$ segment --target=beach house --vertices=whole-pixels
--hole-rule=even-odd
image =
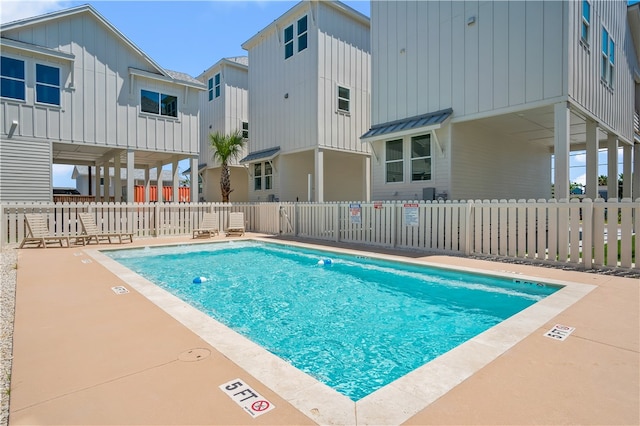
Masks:
[[[618,173],[625,175],[622,197],[631,197],[632,170],[636,171],[633,197],[640,197],[640,158],[637,117],[640,76],[638,61],[638,5],[628,6],[626,1],[525,1],[371,1],[372,100],[370,128],[362,136],[362,142],[373,150],[372,199],[535,199],[552,197],[552,187],[556,198],[569,198],[570,176],[570,154],[586,150],[586,196],[597,198],[598,150],[606,148],[608,155],[609,197],[618,195]],[[623,152],[623,170],[618,170],[618,148]]]
[[[174,191],[177,195],[179,183],[178,161],[187,159],[193,164],[192,170],[197,170],[199,147],[199,93],[207,87],[186,74],[165,69],[142,51],[89,4],[5,24],[0,27],[1,67],[0,120],[0,201],[52,201],[52,163],[96,167],[93,192],[98,198],[102,171],[113,166],[116,178],[115,199],[132,201],[135,169],[142,169],[149,181],[149,169],[172,165]],[[122,183],[120,169],[126,169],[126,181]],[[197,200],[197,190],[191,189],[191,198]]]
[[[241,161],[249,170],[249,201],[319,201],[364,200],[369,197],[371,157],[369,145],[361,143],[359,138],[369,128],[370,74],[370,23],[367,17],[340,2],[314,1],[302,1],[244,43],[242,47],[249,52],[249,153]]]

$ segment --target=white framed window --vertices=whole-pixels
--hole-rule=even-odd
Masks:
[[[611,88],[613,88],[614,84],[615,58],[615,42],[610,36],[607,30],[603,26],[602,31],[602,46],[601,69],[601,80]]]
[[[430,133],[425,135],[416,136],[411,138],[411,181],[426,181],[431,180],[431,167],[432,163],[431,150],[431,137]]]
[[[249,123],[247,122],[242,122],[242,136],[244,139],[248,139],[249,137]]]
[[[265,162],[264,165],[264,176],[265,190],[269,190],[272,189],[272,177],[273,173],[272,170],[272,166],[270,162]]]
[[[147,113],[171,117],[177,117],[178,109],[178,99],[176,96],[164,94],[157,92],[141,89],[141,111]]]
[[[403,139],[398,139],[396,140],[386,141],[385,146],[385,178],[387,183],[402,182],[404,181],[404,176],[403,171],[404,167],[403,146]]]
[[[262,163],[255,163],[254,166],[254,190],[257,191],[262,190]]]
[[[273,171],[271,162],[266,162],[254,164],[254,191],[269,190],[273,188]]]
[[[25,101],[25,65],[24,61],[4,56],[0,56],[0,96],[3,97]]]
[[[298,48],[298,52],[306,49],[308,44],[307,41],[307,15],[301,18],[297,22],[297,28]]]
[[[60,69],[58,68],[36,63],[36,102],[60,106]]]
[[[590,42],[590,29],[591,5],[588,0],[583,0],[582,5],[582,10],[581,33],[581,40],[588,46]]]
[[[346,88],[347,87],[338,86],[338,111],[345,112],[350,112],[350,89]]]
[[[215,98],[220,97],[221,93],[221,80],[220,73],[218,73],[214,76]]]
[[[211,101],[212,101],[214,97],[214,93],[213,78],[209,78],[211,79],[208,79],[208,100]]]
[[[294,52],[294,41],[293,24],[284,29],[284,35],[285,59],[287,59],[292,56],[293,56]]]

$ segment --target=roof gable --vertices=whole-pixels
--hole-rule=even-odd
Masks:
[[[187,83],[199,85],[199,82],[186,74],[167,70],[162,67],[130,40],[121,32],[101,15],[93,6],[87,4],[38,16],[23,19],[0,25],[0,31],[3,38],[12,39],[12,33],[16,33],[32,27],[42,26],[55,21],[67,19],[81,15],[85,15],[89,16],[101,25],[125,46],[130,49],[143,60],[144,63],[148,64],[151,70],[178,83]],[[40,46],[44,48],[51,48],[51,46]]]

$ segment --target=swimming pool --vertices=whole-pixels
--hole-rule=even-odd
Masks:
[[[258,344],[354,401],[359,400],[557,291],[560,287],[529,280],[488,276],[421,266],[271,243],[248,241],[105,251],[112,258]],[[202,284],[193,283],[194,278],[206,278]]]

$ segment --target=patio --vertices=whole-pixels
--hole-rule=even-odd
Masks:
[[[302,413],[267,386],[256,379],[86,254],[83,247],[19,250],[18,261],[10,415],[10,425],[57,424],[297,424],[316,424],[315,420]],[[635,279],[518,264],[510,264],[442,255],[422,256],[416,252],[386,251],[393,254],[426,260],[433,263],[535,276],[544,279],[569,281],[598,286],[593,291],[430,405],[409,418],[404,424],[640,424],[640,282]],[[277,407],[254,419],[219,389],[220,385],[236,378],[241,379]],[[542,335],[557,323],[577,328],[565,341],[556,341]],[[191,242],[191,238],[184,237],[137,238],[132,246]],[[117,286],[126,286],[131,292],[119,296],[111,290]]]

